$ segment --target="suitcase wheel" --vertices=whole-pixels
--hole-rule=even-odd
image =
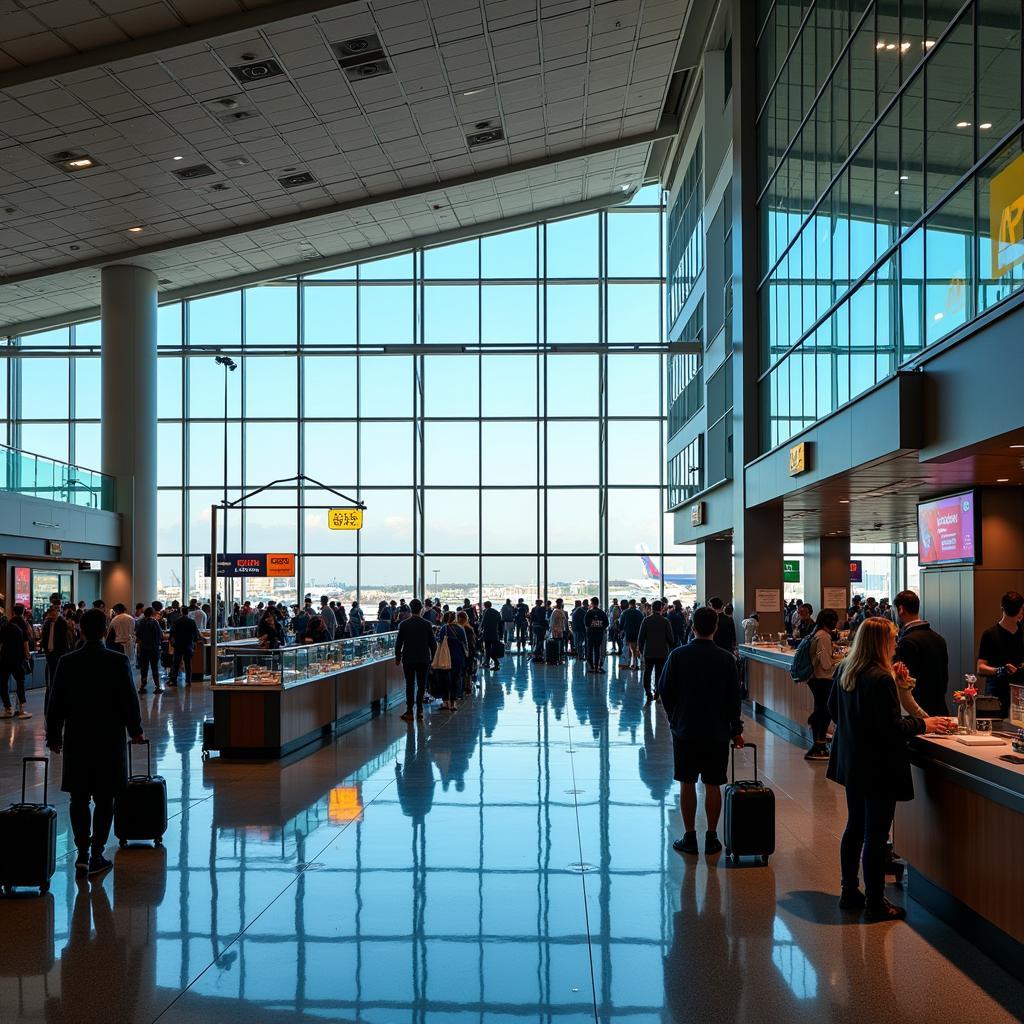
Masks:
[[[119,841],[119,845],[122,849],[127,847],[128,843],[126,839],[120,839]]]

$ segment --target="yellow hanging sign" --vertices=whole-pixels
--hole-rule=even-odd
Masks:
[[[328,527],[332,530],[360,530],[363,525],[363,510],[356,508],[338,508],[328,510]]]

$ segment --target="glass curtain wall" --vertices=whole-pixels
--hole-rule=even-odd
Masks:
[[[326,509],[337,498],[312,483],[282,485],[252,501],[250,509],[228,515],[228,551],[298,552],[297,579],[246,581],[233,597],[294,599],[304,593],[339,595],[366,603],[424,592],[447,599],[657,593],[657,573],[693,573],[693,549],[673,547],[664,494],[665,393],[663,223],[660,189],[643,189],[628,206],[161,307],[159,322],[159,596],[165,600],[208,594],[202,557],[209,552],[210,504],[229,498],[299,473],[367,503],[364,528],[359,534],[328,530]],[[22,447],[89,465],[99,465],[99,325],[92,323],[17,339],[14,367],[19,387],[11,416]],[[232,374],[214,362],[218,352],[230,353],[240,367]]]
[[[1024,191],[1021,49],[1022,5],[1016,0],[901,0],[884,4],[865,0],[778,0],[758,5],[759,32],[757,45],[761,360],[762,449],[772,448],[893,374],[898,367],[1017,291],[1024,280],[1024,250],[1020,198]]]

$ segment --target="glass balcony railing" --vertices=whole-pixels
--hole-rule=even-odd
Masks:
[[[5,446],[0,444],[0,490],[84,507],[109,511],[115,511],[115,495],[113,478],[98,472]]]

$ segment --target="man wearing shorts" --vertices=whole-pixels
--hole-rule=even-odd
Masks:
[[[726,651],[716,645],[713,639],[719,622],[718,614],[713,608],[701,607],[693,615],[694,639],[686,646],[675,648],[668,657],[658,687],[672,729],[676,780],[681,783],[681,810],[684,827],[684,836],[672,844],[677,852],[691,854],[699,853],[696,830],[697,793],[696,785],[698,778],[704,783],[707,827],[704,849],[708,855],[723,849],[716,832],[722,804],[720,787],[726,783],[730,741],[743,747],[739,684],[735,659]]]

